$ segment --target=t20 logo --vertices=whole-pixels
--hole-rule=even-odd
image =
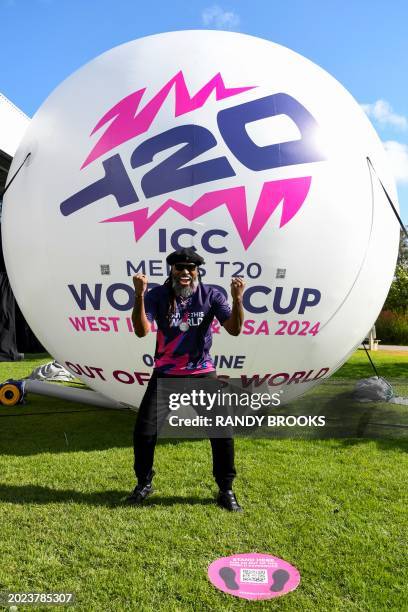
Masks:
[[[190,187],[236,176],[233,164],[225,155],[201,162],[191,163],[199,156],[215,147],[218,143],[212,132],[203,126],[191,123],[175,127],[145,140],[134,149],[130,158],[131,168],[139,168],[152,162],[156,154],[179,145],[184,145],[144,175],[141,180],[139,192],[135,188],[118,153],[102,161],[104,176],[63,201],[60,207],[62,215],[68,216],[107,196],[113,196],[120,208],[138,203],[140,191],[144,200]],[[217,123],[224,142],[231,154],[243,165],[254,172],[319,161],[324,159],[316,144],[317,122],[308,110],[292,96],[284,93],[276,93],[218,111]],[[253,221],[257,214],[262,222],[258,227],[240,222],[242,210],[242,198],[237,191],[240,187],[221,190],[204,194],[190,207],[169,198],[149,219],[149,210],[145,208],[103,221],[133,221],[135,229],[135,240],[139,239],[170,206],[188,218],[193,219],[222,204],[226,205],[237,228],[245,248],[249,246],[278,204],[284,199],[281,226],[288,222],[300,208],[309,190],[311,177],[264,182]],[[176,116],[177,112],[177,90],[182,74],[178,73],[146,106],[132,122],[127,118],[126,130],[119,122],[124,108],[129,112],[129,99],[145,89],[130,95],[107,113],[97,125],[94,132],[110,119],[116,117],[84,163],[83,167],[107,151],[109,140],[115,146],[147,130],[172,86],[176,84]],[[297,127],[301,137],[296,140],[259,146],[251,139],[246,128],[250,123],[280,115],[286,115]],[[191,107],[184,105],[184,113],[204,104],[212,88],[223,87],[217,99],[239,94],[253,87],[225,89],[221,76],[217,75],[193,98],[188,98]],[[246,219],[246,200],[243,192],[245,212]],[[203,99],[197,101],[201,93]],[[115,121],[119,123],[115,130]],[[237,205],[237,196],[241,203]]]

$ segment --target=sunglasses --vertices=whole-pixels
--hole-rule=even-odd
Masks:
[[[193,271],[197,268],[197,265],[193,263],[176,263],[175,265],[174,263],[175,269],[179,272],[180,272],[184,270]]]

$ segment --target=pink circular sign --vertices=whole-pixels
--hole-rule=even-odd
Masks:
[[[268,599],[283,595],[297,588],[300,581],[300,574],[296,568],[283,560],[268,554],[254,553],[246,553],[220,558],[212,562],[208,568],[208,576],[213,585],[222,591],[246,599],[253,600]]]

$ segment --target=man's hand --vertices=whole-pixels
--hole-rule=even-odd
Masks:
[[[223,326],[230,335],[237,336],[241,333],[244,320],[244,312],[242,302],[243,293],[245,285],[244,280],[240,277],[233,277],[231,283],[231,294],[233,301],[231,316],[223,324]]]
[[[238,300],[242,300],[243,292],[245,287],[245,283],[243,279],[240,277],[233,277],[231,283],[231,294],[233,301]]]
[[[150,324],[146,316],[144,305],[144,295],[147,289],[148,279],[146,275],[140,273],[133,276],[133,282],[135,290],[135,302],[132,314],[132,320],[135,333],[139,337],[144,337],[150,331]]]
[[[148,277],[145,275],[140,273],[133,276],[133,282],[136,296],[143,296],[147,289],[148,281]]]

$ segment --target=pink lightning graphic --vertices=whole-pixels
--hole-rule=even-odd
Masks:
[[[242,186],[205,193],[190,206],[171,198],[167,200],[149,216],[149,209],[145,208],[103,220],[102,223],[121,222],[133,222],[135,240],[138,241],[169,209],[173,209],[190,221],[194,220],[219,207],[225,205],[237,230],[245,250],[249,248],[277,207],[282,203],[280,227],[284,226],[295,216],[302,206],[310,189],[311,181],[311,176],[264,182],[252,220],[249,225],[247,212],[245,187]]]
[[[227,88],[220,73],[217,74],[194,95],[190,96],[182,71],[179,71],[175,76],[171,78],[153,98],[136,114],[146,89],[144,88],[132,93],[121,100],[102,117],[92,131],[91,136],[101,129],[104,125],[108,124],[107,128],[99,139],[82,165],[82,169],[105,153],[125,142],[145,132],[149,129],[163,104],[171,91],[174,87],[175,105],[175,117],[179,116],[202,107],[206,102],[213,91],[215,91],[216,100],[219,101],[239,94],[254,88],[254,86]]]
[[[186,371],[185,369],[189,361],[189,354],[181,355],[174,355],[174,352],[183,339],[183,334],[179,335],[171,341],[166,344],[166,338],[162,331],[158,330],[157,333],[157,347],[156,349],[158,356],[155,361],[155,367],[163,368],[165,366],[170,366],[172,375],[186,375]],[[189,369],[187,373],[190,374],[197,374],[203,372],[202,368],[197,368],[195,369]],[[164,353],[166,349],[167,354]]]

